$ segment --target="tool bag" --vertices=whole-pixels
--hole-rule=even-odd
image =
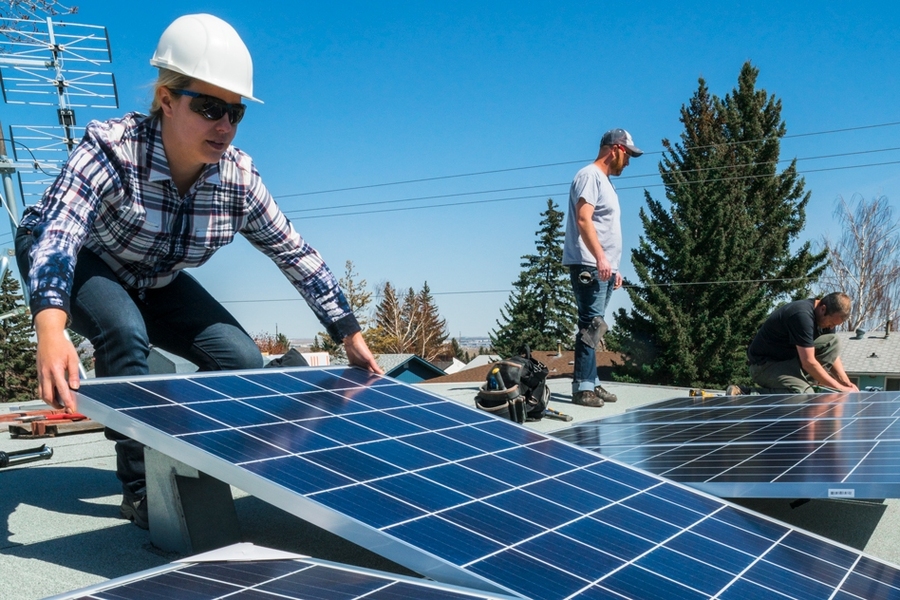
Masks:
[[[532,356],[529,348],[525,345],[520,356],[515,356],[493,363],[487,375],[485,384],[481,386],[475,400],[476,407],[496,415],[520,423],[540,420],[549,404],[550,392],[546,385],[546,378],[548,374],[548,368]]]

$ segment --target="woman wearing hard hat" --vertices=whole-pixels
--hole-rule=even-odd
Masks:
[[[253,97],[251,54],[229,23],[208,14],[181,16],[164,31],[150,63],[160,69],[149,117],[132,112],[119,119],[90,123],[82,140],[40,202],[26,211],[16,236],[16,251],[21,273],[27,273],[31,308],[38,340],[37,359],[41,398],[53,406],[75,409],[73,390],[78,388],[78,355],[64,334],[67,325],[93,342],[97,377],[147,374],[150,344],[188,359],[204,370],[260,368],[263,360],[255,343],[234,318],[183,269],[201,265],[238,233],[271,258],[299,291],[334,340],[343,343],[350,363],[381,373],[361,334],[359,325],[333,275],[313,248],[306,244],[272,199],[248,155],[230,145],[246,109],[241,99],[261,102]],[[107,436],[117,440],[117,474],[123,485],[122,515],[147,528],[142,444],[113,432]]]

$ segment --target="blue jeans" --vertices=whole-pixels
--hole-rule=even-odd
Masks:
[[[201,371],[262,368],[262,356],[256,344],[227,310],[186,273],[182,272],[166,287],[139,291],[125,288],[110,268],[93,252],[84,247],[78,254],[71,293],[71,329],[87,338],[94,346],[95,372],[97,377],[141,375],[149,374],[148,357],[152,345],[192,361]],[[145,494],[143,444],[108,429],[105,437],[116,441],[117,473],[126,497],[139,497]],[[31,232],[20,228],[16,237],[16,256],[20,273],[28,274],[30,261],[29,251],[34,242]]]
[[[614,290],[616,276],[615,271],[608,281],[599,281],[596,266],[570,265],[570,279],[575,296],[578,313],[578,330],[576,334],[573,385],[573,394],[578,391],[592,390],[600,383],[597,374],[595,346],[583,342],[581,332],[589,328],[596,317],[604,317],[611,294]],[[586,283],[581,281],[581,273],[590,273],[590,281]]]

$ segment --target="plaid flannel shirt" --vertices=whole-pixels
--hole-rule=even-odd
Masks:
[[[162,287],[171,282],[181,269],[200,266],[239,233],[273,260],[300,293],[336,342],[360,328],[335,278],[316,251],[302,239],[274,201],[249,156],[231,145],[217,164],[206,165],[188,193],[182,197],[173,183],[164,150],[159,119],[131,112],[120,119],[90,123],[79,146],[73,151],[59,176],[36,205],[27,209],[20,225],[34,234],[29,277],[32,315],[49,306],[68,310],[77,254],[83,245],[103,259],[126,287],[134,289]]]

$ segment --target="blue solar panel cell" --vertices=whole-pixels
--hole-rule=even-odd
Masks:
[[[851,573],[842,586],[842,590],[848,595],[841,597],[850,598],[853,600],[861,599],[866,600],[890,600],[896,598],[900,591],[894,578],[893,574],[886,574],[888,581],[881,580],[878,576],[874,577],[870,577],[855,573]]]
[[[309,382],[292,377],[290,375],[281,373],[247,373],[242,377],[247,380],[256,383],[262,387],[275,392],[286,394],[314,391],[319,390],[319,387]]]
[[[589,467],[588,469],[575,471],[561,475],[558,479],[563,482],[606,499],[604,505],[611,501],[617,501],[634,494],[637,490],[634,488],[591,472]],[[566,488],[562,488],[564,494],[569,495],[570,491]]]
[[[234,375],[226,375],[217,377],[197,377],[191,380],[198,384],[219,392],[229,398],[248,398],[262,396],[273,395],[273,391],[263,386],[257,385],[245,378]]]
[[[436,431],[460,426],[459,422],[443,416],[427,409],[413,406],[412,407],[400,408],[391,411],[391,415],[418,426],[424,430],[429,431]]]
[[[361,426],[377,431],[389,437],[396,437],[425,432],[423,428],[395,416],[390,411],[380,412],[370,412],[346,416],[346,419]]]
[[[278,423],[257,427],[250,427],[243,430],[247,434],[259,439],[264,440],[272,445],[294,454],[300,454],[317,450],[336,447],[341,444],[336,441],[292,423]]]
[[[299,421],[307,419],[326,417],[332,413],[290,396],[264,396],[266,397],[251,398],[243,401],[247,405],[272,416],[268,422],[291,421]]]
[[[263,478],[298,494],[309,494],[339,487],[354,484],[352,480],[329,469],[322,467],[307,460],[296,456],[288,456],[281,459],[247,463],[243,465],[245,469]]]
[[[176,435],[194,432],[207,432],[224,428],[222,424],[205,417],[196,411],[177,405],[160,406],[131,409],[130,415],[146,424],[170,435]]]
[[[414,474],[405,474],[386,478],[371,482],[371,486],[395,498],[418,507],[430,513],[434,513],[463,503],[472,499],[471,498],[446,487],[433,482]]]
[[[526,597],[536,600],[550,600],[569,597],[586,586],[587,582],[551,564],[524,553],[513,550],[495,555],[472,566],[473,571],[489,578],[495,578],[498,572],[504,573],[507,584],[528,594]]]
[[[720,590],[726,588],[734,578],[736,574],[710,564],[717,561],[716,557],[710,556],[707,562],[696,559],[679,552],[664,548],[659,551],[648,554],[640,558],[636,563],[640,567],[673,581],[677,581],[690,588],[701,592],[710,597],[714,595]]]
[[[463,527],[468,528],[504,545],[509,546],[524,539],[545,533],[546,529],[532,522],[501,510],[482,502],[474,502],[441,512],[442,517]]]
[[[675,580],[669,579],[647,570],[637,568],[635,569],[623,569],[614,573],[604,580],[603,586],[627,598],[656,598],[670,600],[706,600],[710,596],[697,590],[691,589]]]
[[[437,517],[428,519],[420,519],[383,529],[397,538],[434,555],[445,557],[455,564],[464,565],[483,557],[499,552],[504,549],[502,545],[473,531]]]
[[[397,474],[403,472],[401,468],[365,454],[357,449],[348,447],[340,447],[315,453],[312,457],[318,464],[358,482]]]
[[[198,434],[183,435],[181,439],[213,455],[226,460],[231,460],[238,464],[288,455],[286,451],[254,437],[240,430],[223,430]]]
[[[175,572],[162,575],[156,578],[153,586],[148,589],[146,585],[139,581],[106,593],[99,593],[94,597],[106,600],[132,600],[136,598],[143,600],[194,600],[198,598],[217,598],[240,591],[238,587],[222,582],[195,577],[179,572]]]
[[[293,590],[300,588],[307,590],[305,597],[309,600],[333,600],[345,598],[358,598],[382,586],[384,582],[360,573],[342,572],[337,570],[318,567],[312,567],[261,585],[258,589],[276,594],[291,594]]]
[[[749,566],[756,558],[751,554],[728,546],[693,531],[686,531],[685,533],[669,540],[664,544],[664,548],[673,550],[691,557],[711,557],[716,567],[736,576]]]
[[[351,399],[370,408],[379,409],[388,409],[409,406],[409,403],[389,394],[396,386],[384,387],[380,388],[365,388],[349,390],[344,390],[336,392],[346,398]]]
[[[727,524],[716,518],[710,518],[700,522],[691,529],[692,532],[735,549],[757,556],[762,554],[772,547],[773,542],[748,531]]]
[[[511,489],[509,485],[456,464],[448,464],[421,471],[420,475],[434,482],[455,490],[460,490],[474,498],[484,497],[502,492]]]
[[[471,446],[483,452],[496,452],[513,448],[517,446],[514,441],[493,435],[477,427],[470,427],[468,428],[460,428],[450,429],[440,432],[445,436]]]
[[[480,455],[481,453],[477,448],[451,439],[442,434],[432,433],[427,433],[419,435],[406,436],[403,441],[415,447],[440,457],[448,461],[455,461]]]
[[[135,385],[159,396],[162,398],[178,398],[181,404],[197,401],[216,400],[226,399],[226,396],[211,389],[200,385],[193,381],[184,379],[178,379],[174,380],[156,380],[144,381]]]
[[[411,504],[403,502],[368,486],[357,486],[352,488],[344,488],[320,493],[313,496],[316,501],[377,528],[385,527],[392,524],[418,518],[427,513]]]
[[[653,543],[638,536],[596,519],[590,518],[583,518],[562,527],[557,530],[561,534],[587,545],[608,553],[624,561],[631,561],[654,547]]]
[[[243,427],[251,425],[259,425],[282,421],[279,418],[243,403],[226,400],[227,401],[198,402],[190,405],[191,410],[210,418],[229,427]]]
[[[392,559],[437,579],[507,591],[528,598],[683,598],[792,597],[829,597],[852,582],[860,590],[873,581],[892,581],[898,570],[806,534],[518,425],[389,380],[341,368],[191,376],[186,382],[230,396],[234,412],[199,394],[165,408],[107,408],[99,396],[121,403],[117,395],[93,391],[111,385],[137,389],[132,383],[84,384],[81,394],[87,406],[114,424],[126,424],[149,444],[170,448],[202,471],[215,468],[217,474],[291,512],[368,544]],[[684,475],[701,470],[715,477],[744,476],[727,461],[741,456],[747,473],[765,463],[756,457],[772,445],[758,441],[735,446],[731,455],[715,445],[684,465],[681,445],[643,456],[646,462],[667,463]],[[807,454],[781,453],[780,462],[798,469],[819,470],[837,455],[831,442],[813,442],[828,429],[819,428],[791,448],[805,447]],[[679,416],[677,428],[659,418],[651,425],[628,424],[632,431],[615,439],[639,439],[650,429],[672,440],[691,430],[717,440],[722,431],[685,420],[675,407],[667,410]],[[752,441],[755,436],[798,436],[802,427],[746,422],[725,425]],[[167,437],[154,422],[170,423],[171,407],[194,414],[178,423],[190,423],[197,431]],[[574,441],[606,439],[603,430],[587,428],[572,436]],[[784,414],[788,409],[805,410],[799,402],[753,405]],[[288,421],[256,423],[254,409]],[[714,408],[723,414],[748,407],[733,404]],[[874,568],[883,566],[884,577],[872,577],[863,567]]]
[[[493,455],[485,455],[460,461],[460,465],[474,471],[516,487],[523,486],[545,478],[541,473],[528,467],[520,466],[515,462],[507,460],[507,451]]]
[[[129,383],[114,383],[91,390],[92,396],[98,401],[111,408],[116,409],[173,405],[173,401],[147,391]]]
[[[595,547],[597,545],[574,544],[567,538],[555,532],[550,532],[543,539],[526,541],[518,546],[520,552],[544,563],[559,565],[569,574],[585,582],[595,581],[624,566],[625,562]]]
[[[647,513],[641,513],[629,508],[622,504],[615,504],[594,514],[593,518],[658,544],[660,544],[680,531],[680,528],[653,516],[658,514],[658,509]],[[657,509],[662,508],[663,500],[657,503]]]

